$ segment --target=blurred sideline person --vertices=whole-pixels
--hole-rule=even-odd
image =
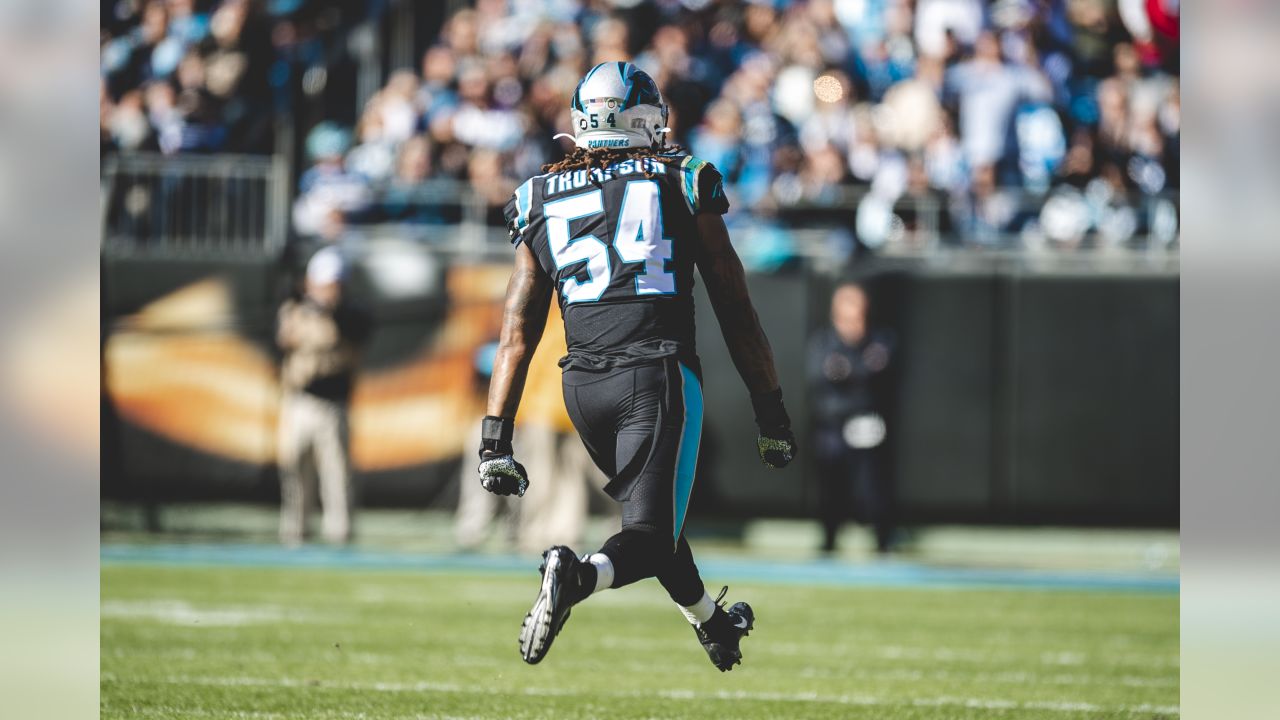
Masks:
[[[352,533],[352,489],[349,456],[348,405],[361,350],[371,330],[369,315],[346,299],[343,288],[347,270],[346,262],[335,246],[320,249],[307,264],[303,296],[286,300],[279,309],[276,342],[283,354],[277,451],[281,490],[280,541],[294,547],[308,536],[307,521],[314,501],[317,480],[322,511],[322,536],[331,543],[348,543]]]
[[[594,467],[586,450],[573,434],[573,425],[566,408],[560,380],[559,359],[567,353],[562,318],[552,315],[545,326],[553,339],[536,351],[530,365],[519,411],[516,418],[516,436],[520,440],[525,466],[541,481],[528,490],[522,500],[518,526],[518,544],[521,551],[538,552],[550,546],[581,544],[586,527],[589,488],[602,474]],[[526,446],[532,451],[526,457],[523,452]],[[595,487],[603,487],[608,479],[604,479]],[[466,484],[478,485],[473,479]]]
[[[809,343],[807,365],[813,420],[813,448],[819,482],[820,514],[824,529],[823,552],[835,552],[839,528],[850,515],[873,527],[877,552],[884,554],[892,549],[894,530],[893,490],[889,476],[881,471],[879,455],[887,430],[873,387],[873,380],[890,366],[893,349],[891,334],[867,328],[869,298],[863,286],[847,281],[833,292],[829,325],[815,333]]]
[[[464,551],[480,550],[496,528],[500,518],[504,543],[512,547],[519,541],[517,536],[519,509],[518,498],[514,496],[501,497],[486,491],[473,481],[474,468],[464,461],[460,470],[459,498],[454,517],[454,540],[458,549]],[[493,360],[497,345],[496,341],[481,347],[476,353],[474,364],[475,380],[483,385],[481,392],[486,391],[491,376]],[[465,447],[474,447],[481,439],[483,415],[475,418]]]
[[[582,542],[587,523],[589,494],[592,487],[602,487],[607,480],[593,465],[583,445],[572,433],[573,427],[564,405],[557,362],[566,352],[563,324],[558,315],[547,318],[546,341],[539,348],[531,362],[522,404],[516,419],[513,443],[520,445],[525,466],[541,482],[530,487],[522,500],[517,504],[517,496],[500,496],[490,493],[474,481],[474,468],[464,465],[458,506],[455,518],[455,540],[461,550],[475,550],[488,539],[499,511],[505,509],[508,540],[524,552],[536,552],[550,545],[573,545]],[[492,372],[494,346],[487,346],[478,353],[477,373],[487,385]],[[479,444],[482,421],[476,418],[473,447]]]
[[[594,67],[579,83],[570,106],[576,150],[518,188],[504,210],[515,246],[516,266],[508,287],[501,336],[482,430],[480,480],[485,489],[503,495],[525,495],[529,474],[513,457],[514,422],[534,354],[543,332],[551,298],[556,293],[564,321],[568,353],[561,362],[565,407],[594,462],[610,479],[604,490],[622,505],[622,528],[597,552],[578,557],[568,546],[552,546],[543,555],[541,589],[519,632],[524,662],[540,663],[575,605],[596,592],[656,577],[687,619],[715,667],[726,672],[741,660],[740,640],[753,628],[754,611],[741,601],[726,610],[707,593],[683,533],[702,430],[701,372],[695,345],[692,292],[694,265],[700,270],[733,360],[751,395],[759,431],[755,448],[765,465],[784,468],[797,453],[770,349],[747,292],[744,273],[721,216],[729,209],[718,170],[664,142],[669,113],[652,78],[627,62],[605,62]]]

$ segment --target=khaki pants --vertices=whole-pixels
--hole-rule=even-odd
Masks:
[[[455,540],[462,549],[474,549],[483,544],[492,529],[491,525],[502,508],[507,512],[507,536],[522,552],[539,552],[552,545],[560,544],[576,547],[580,544],[586,527],[589,487],[603,485],[603,476],[595,467],[580,440],[573,433],[559,433],[548,427],[523,425],[516,428],[513,439],[517,459],[526,466],[531,485],[523,498],[496,496],[484,490],[478,482],[475,455],[463,456],[459,502],[455,517]],[[480,432],[477,424],[467,448],[479,446]]]
[[[460,470],[459,501],[455,512],[454,525],[455,541],[459,548],[465,550],[479,549],[488,538],[500,512],[505,515],[504,530],[504,540],[508,543],[514,543],[521,499],[513,496],[497,496],[483,489],[479,482],[477,471],[479,460],[475,452],[481,441],[481,424],[476,422],[466,442]]]
[[[306,535],[308,515],[315,504],[315,490],[318,484],[322,513],[322,535],[329,542],[346,543],[351,538],[352,491],[348,457],[348,419],[345,405],[300,392],[286,392],[282,399],[279,418],[278,463],[281,486],[280,538],[287,546],[301,543]]]

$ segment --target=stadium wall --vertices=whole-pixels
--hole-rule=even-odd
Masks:
[[[897,482],[900,507],[906,521],[1176,526],[1178,521],[1178,279],[1170,274],[1024,272],[1016,269],[961,271],[872,264],[862,275],[874,297],[873,322],[894,329],[899,343],[895,369],[880,387],[890,427],[885,459]],[[274,308],[291,283],[287,269],[271,258],[225,262],[104,256],[103,497],[148,503],[182,500],[277,500],[273,458],[276,385],[271,337]],[[364,501],[375,505],[452,506],[468,426],[479,413],[482,384],[476,382],[473,361],[477,348],[496,337],[506,265],[436,261],[425,292],[414,297],[380,298],[365,274],[357,270],[354,293],[371,298],[379,323],[355,399],[353,453]],[[698,512],[730,517],[807,515],[815,510],[817,495],[810,454],[803,455],[802,473],[771,473],[755,459],[750,405],[726,352],[705,296],[698,291],[699,345],[705,368],[708,421],[694,502]],[[803,377],[805,339],[824,319],[833,277],[796,272],[751,277],[752,292],[774,347],[791,411],[804,438],[808,423]]]

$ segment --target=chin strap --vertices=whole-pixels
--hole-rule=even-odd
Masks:
[[[557,140],[561,138],[567,138],[576,143],[576,139],[572,134],[562,132],[557,134],[553,135],[553,140]]]

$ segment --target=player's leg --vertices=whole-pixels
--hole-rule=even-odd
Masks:
[[[840,527],[851,514],[851,477],[850,450],[837,430],[826,428],[816,432],[815,463],[819,486],[820,516],[823,527],[824,539],[821,549],[824,553],[836,552]]]
[[[883,554],[890,552],[892,548],[894,532],[892,487],[887,476],[880,472],[877,454],[878,448],[852,450],[852,464],[854,471],[855,502],[864,521],[873,531],[877,552]]]
[[[476,479],[475,459],[464,459],[460,472],[459,498],[454,518],[454,537],[457,547],[462,550],[474,550],[480,548],[488,538],[491,532],[492,523],[498,512],[500,497],[485,490]],[[464,446],[470,448],[479,446],[481,439],[481,424],[478,420],[474,425]]]
[[[353,506],[353,492],[348,455],[348,425],[346,408],[337,402],[316,400],[314,410],[316,414],[315,451],[322,512],[322,530],[325,540],[334,543],[347,543],[351,539]]]
[[[605,490],[623,505],[621,531],[606,541],[601,550],[580,560],[567,548],[558,545],[544,553],[543,586],[521,630],[521,649],[527,663],[541,661],[574,605],[600,589],[621,587],[649,577],[658,577],[691,623],[714,664],[723,671],[740,661],[738,642],[753,626],[753,614],[744,602],[726,611],[706,593],[682,530],[692,490],[702,423],[702,395],[699,380],[688,368],[671,363],[601,373],[565,372],[565,404],[586,448],[601,469],[613,478]],[[612,448],[614,461],[609,463],[608,449]]]
[[[552,545],[572,545],[574,539],[572,523],[561,523],[561,517],[566,514],[572,517],[575,498],[567,496],[564,486],[571,485],[558,462],[559,446],[557,433],[552,426],[540,425],[525,425],[516,439],[521,455],[521,460],[531,478],[537,478],[520,501],[517,529],[518,547],[521,552],[538,552]]]
[[[647,529],[654,543],[651,552],[652,572],[692,626],[713,664],[723,672],[741,661],[740,641],[754,626],[754,613],[748,604],[739,602],[727,611],[719,604],[727,589],[713,600],[704,586],[683,530],[690,504],[701,438],[704,405],[700,378],[683,364],[670,363],[665,378],[666,412],[660,414],[660,423],[652,433],[651,448],[647,464],[623,508],[623,530]]]
[[[599,473],[576,434],[572,432],[559,432],[557,436],[556,451],[557,462],[556,469],[559,486],[556,495],[557,501],[548,521],[558,529],[561,541],[572,546],[580,546],[586,530],[589,504],[589,497],[594,479]],[[597,485],[603,487],[603,481]]]
[[[307,481],[303,462],[310,449],[305,413],[298,400],[287,392],[282,398],[279,412],[277,442],[277,462],[281,493],[281,504],[279,534],[281,542],[289,547],[302,544],[306,527],[306,516],[308,504]]]
[[[523,659],[530,664],[540,662],[547,654],[554,640],[568,619],[572,607],[598,589],[609,586],[612,581],[611,569],[607,564],[607,558],[592,556],[582,560],[567,546],[553,546],[544,552],[539,593],[521,628],[519,642]],[[594,372],[570,370],[564,373],[564,397],[569,415],[591,457],[606,474],[613,478],[617,423],[621,408],[628,406],[633,381],[628,370],[615,370]],[[604,568],[596,569],[599,562],[605,562]]]
[[[675,514],[683,514],[688,502],[681,502],[676,495],[675,469],[680,455],[685,412],[678,390],[679,379],[673,377],[670,365],[661,363],[633,368],[627,371],[626,399],[613,414],[615,471],[605,491],[622,504],[621,530],[605,542],[600,551],[588,556],[597,576],[595,586],[619,588],[657,575],[665,568],[675,549]],[[697,442],[691,442],[685,451],[696,464]],[[691,475],[686,481],[687,489],[692,487]],[[601,578],[601,573],[611,581],[606,584]],[[696,430],[700,433],[700,414]]]
[[[675,363],[635,368],[629,404],[617,427],[615,449],[617,470],[609,486],[615,498],[622,501],[622,530],[610,538],[579,570],[587,594],[600,589],[621,587],[656,576],[694,628],[713,663],[723,671],[740,661],[739,641],[752,628],[753,616],[749,606],[740,602],[727,612],[707,594],[682,531],[692,491],[702,427],[702,394],[699,380],[690,369]],[[592,394],[587,404],[611,395]],[[590,448],[589,433],[583,433]]]
[[[682,534],[672,559],[657,576],[683,615],[688,620],[712,663],[723,672],[740,663],[742,656],[740,642],[754,627],[754,610],[745,602],[737,602],[726,610],[722,604],[728,588],[723,588],[714,600],[707,592],[700,577],[687,541]]]

